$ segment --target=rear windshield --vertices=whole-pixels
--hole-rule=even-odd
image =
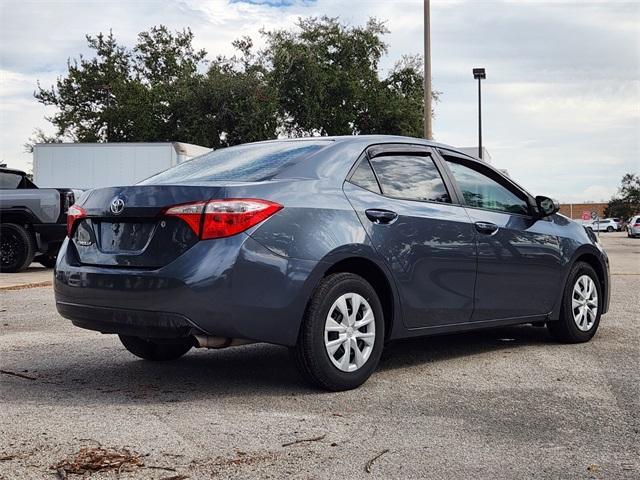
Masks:
[[[271,179],[280,174],[289,167],[330,144],[330,140],[302,140],[290,142],[277,142],[243,145],[221,149],[208,153],[164,171],[141,182],[138,184],[168,184],[216,181],[262,181]]]

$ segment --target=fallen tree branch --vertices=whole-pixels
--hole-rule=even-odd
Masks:
[[[286,447],[301,443],[312,442],[321,440],[325,438],[327,434],[323,434],[321,435],[316,437],[305,439],[300,439],[290,442],[283,444],[282,443],[282,447]]]
[[[147,465],[146,468],[149,469],[163,470],[165,471],[176,472],[176,469],[171,467]]]
[[[365,467],[365,471],[368,473],[371,473],[371,470],[373,465],[375,461],[383,455],[389,452],[389,449],[385,449],[368,461]]]
[[[32,380],[36,380],[36,377],[34,377],[27,375],[15,372],[3,370],[0,370],[0,374],[2,374],[14,376],[26,379]]]

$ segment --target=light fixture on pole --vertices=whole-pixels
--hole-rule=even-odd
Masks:
[[[481,101],[481,81],[486,78],[485,68],[473,68],[473,73],[474,79],[478,79],[478,140],[479,158],[482,159],[483,158],[482,135],[482,124]]]

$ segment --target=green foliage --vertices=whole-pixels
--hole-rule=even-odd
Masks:
[[[623,219],[627,219],[632,216],[640,212],[640,175],[628,173],[623,176],[617,197],[612,198],[605,210],[605,217],[619,217]]]
[[[219,56],[208,62],[206,51],[193,48],[193,33],[188,29],[172,33],[163,25],[141,33],[133,49],[119,45],[112,33],[86,37],[94,58],[68,61],[68,72],[47,90],[39,85],[34,97],[43,104],[56,107],[56,112],[49,120],[58,131],[53,138],[37,132],[28,147],[35,141],[67,139],[84,142],[127,141],[182,141],[216,148],[283,135],[293,136],[380,133],[422,136],[423,95],[422,60],[419,56],[404,56],[384,79],[379,76],[379,62],[388,49],[382,38],[388,31],[383,22],[371,18],[364,26],[351,27],[340,23],[334,17],[300,19],[295,30],[262,31],[267,47],[255,53],[252,38],[244,37],[232,43],[237,52],[232,58]]]

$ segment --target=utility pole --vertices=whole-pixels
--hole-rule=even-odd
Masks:
[[[473,68],[473,73],[474,79],[478,79],[478,150],[479,148],[478,155],[481,161],[483,157],[482,138],[482,124],[481,101],[481,81],[486,78],[486,73],[485,68]]]
[[[433,140],[432,121],[432,107],[431,64],[430,31],[430,0],[424,0],[424,135],[426,139]]]

